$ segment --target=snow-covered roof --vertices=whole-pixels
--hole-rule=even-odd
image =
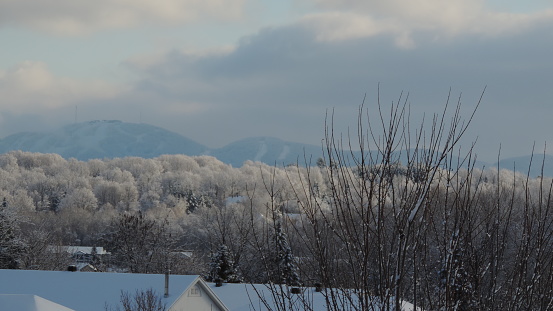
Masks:
[[[37,295],[79,311],[100,311],[105,310],[106,303],[112,307],[117,306],[120,300],[121,291],[125,291],[132,295],[138,290],[143,291],[151,289],[160,297],[168,309],[174,304],[181,295],[191,287],[198,284],[210,291],[204,281],[198,275],[171,275],[169,279],[169,296],[164,298],[165,276],[161,274],[100,273],[96,272],[37,271],[25,270],[0,270],[0,294],[26,294]],[[212,300],[218,300],[212,292],[208,292]]]
[[[223,302],[231,311],[246,311],[257,310],[261,311],[270,310],[280,310],[284,308],[278,308],[276,301],[280,301],[273,293],[267,285],[259,284],[245,284],[223,283],[221,287],[216,287],[214,283],[207,283],[211,288]],[[290,310],[303,310],[301,298],[307,298],[315,293],[314,289],[307,288],[308,292],[304,291],[303,295],[290,294],[295,307]],[[326,310],[325,298],[321,295],[317,295],[315,299],[309,302],[313,306],[312,310]],[[285,288],[284,292],[287,292]]]
[[[74,254],[78,253],[87,254],[89,255],[93,253],[93,248],[95,247],[85,246],[53,246],[55,245],[47,247],[49,250],[55,252],[66,252],[70,254]],[[103,255],[110,254],[102,247],[96,247],[96,254],[99,255]]]
[[[59,304],[35,295],[25,294],[0,294],[0,310],[11,311],[74,311],[74,310]]]
[[[88,263],[76,263],[75,266],[76,267],[78,271],[89,272],[95,272],[97,271],[96,267],[95,267]]]
[[[259,284],[240,284],[224,283],[221,287],[216,287],[215,283],[207,283],[211,288],[229,309],[231,311],[249,311],[254,310],[258,311],[275,310],[327,310],[325,294],[324,288],[320,293],[311,287],[302,287],[299,294],[290,293],[290,288],[273,284],[272,289],[269,285]],[[411,311],[414,309],[412,304],[404,301],[402,310],[407,311]],[[343,306],[345,310],[353,309]],[[285,309],[282,304],[284,301],[286,305]],[[374,311],[380,310],[375,306]],[[347,303],[347,299],[343,299],[344,303]]]

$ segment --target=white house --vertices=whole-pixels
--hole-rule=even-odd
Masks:
[[[104,311],[106,306],[115,308],[119,304],[122,292],[126,292],[132,295],[139,291],[153,290],[161,299],[166,306],[166,311],[182,311],[186,310],[209,311],[225,311],[229,310],[205,282],[198,276],[170,275],[168,281],[168,294],[165,298],[166,276],[158,274],[142,274],[50,271],[12,270],[0,270],[0,294],[16,294],[35,295],[74,310],[83,311]]]
[[[107,256],[111,255],[111,253],[106,251],[103,247],[78,246],[61,246],[51,245],[47,247],[49,251],[55,253],[66,253],[74,259],[78,263],[90,263],[93,259],[94,256],[97,256],[99,258],[104,258]]]

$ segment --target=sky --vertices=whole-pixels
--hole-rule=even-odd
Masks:
[[[534,145],[537,153],[545,151],[553,129],[553,0],[416,0],[107,0],[85,1],[63,0],[0,0],[0,137],[23,131],[45,131],[76,122],[96,120],[118,120],[156,125],[181,134],[211,148],[217,148],[246,137],[270,136],[290,141],[319,145],[324,136],[326,114],[333,111],[336,132],[355,131],[358,109],[364,98],[369,119],[377,116],[377,99],[385,107],[406,99],[410,107],[413,125],[442,110],[450,92],[454,103],[461,96],[463,115],[468,119],[485,88],[483,99],[461,145],[466,149],[475,141],[475,153],[484,161],[530,154]]]

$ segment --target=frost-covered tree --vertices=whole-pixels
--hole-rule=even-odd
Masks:
[[[209,272],[207,276],[207,280],[213,282],[238,283],[241,281],[238,270],[231,253],[225,244],[220,245],[215,253],[211,255],[209,267],[210,268]]]
[[[0,268],[7,269],[14,269],[18,268],[20,258],[24,252],[25,246],[23,242],[17,234],[17,222],[14,213],[8,207],[7,202],[5,198],[0,206]]]
[[[65,252],[60,250],[54,246],[63,245],[58,238],[57,232],[45,227],[54,227],[56,226],[43,220],[42,223],[33,223],[27,221],[21,224],[22,238],[25,242],[25,249],[22,255],[19,268],[30,270],[64,270],[75,261]]]
[[[98,201],[91,189],[87,188],[74,188],[60,201],[59,207],[61,210],[66,209],[71,209],[78,208],[92,212],[97,210],[98,206]]]
[[[248,161],[240,168],[233,168],[207,156],[166,155],[151,159],[130,158],[78,161],[74,159],[66,161],[57,156],[17,151],[0,155],[0,196],[16,229],[2,233],[3,241],[24,241],[24,256],[16,259],[22,269],[60,269],[65,265],[62,259],[48,256],[45,245],[69,245],[104,246],[117,255],[117,263],[131,271],[164,272],[164,263],[174,260],[164,255],[173,240],[178,241],[179,250],[193,250],[193,260],[182,260],[170,270],[201,274],[206,272],[211,251],[224,244],[235,266],[241,267],[240,276],[247,282],[295,283],[283,276],[293,269],[294,257],[301,259],[296,267],[304,285],[322,284],[330,294],[331,309],[340,310],[339,299],[351,299],[351,289],[363,294],[357,309],[395,310],[403,298],[426,310],[476,309],[487,310],[551,310],[553,305],[553,180],[548,177],[535,177],[498,169],[477,170],[470,152],[463,160],[454,148],[464,129],[457,110],[448,129],[446,118],[437,115],[430,127],[422,125],[420,131],[408,128],[408,106],[399,104],[371,124],[371,132],[360,129],[359,146],[352,152],[343,152],[341,141],[333,136],[331,127],[327,133],[325,157],[308,165],[281,167]],[[107,245],[99,240],[99,235],[108,235],[114,241],[114,233],[120,234],[127,245]],[[119,227],[123,215],[137,216],[136,210],[141,210],[142,216]],[[383,136],[378,136],[377,123],[385,127]],[[152,221],[168,227],[150,226]],[[377,302],[370,295],[379,295]]]
[[[469,259],[461,236],[459,236],[459,232],[455,232],[450,239],[448,249],[445,256],[442,270],[440,270],[439,275],[441,286],[441,290],[446,293],[443,296],[445,301],[444,304],[448,310],[449,309],[464,311],[479,309],[478,308],[475,296],[476,291],[474,279],[474,275],[469,270],[471,265],[470,258]]]
[[[299,177],[286,179],[302,214],[294,218],[293,229],[301,238],[295,240],[301,243],[293,248],[302,251],[302,269],[306,269],[310,286],[318,283],[324,287],[328,310],[388,310],[401,311],[405,300],[414,302],[416,308],[439,310],[442,305],[434,300],[437,289],[437,277],[428,278],[437,274],[439,253],[444,249],[440,216],[446,214],[434,210],[434,198],[443,194],[435,191],[435,186],[442,173],[450,171],[454,175],[461,170],[461,164],[451,161],[461,138],[467,129],[471,116],[465,123],[460,114],[460,100],[450,116],[447,108],[439,115],[434,116],[429,124],[422,123],[413,129],[408,101],[401,97],[399,102],[384,111],[379,102],[371,110],[359,108],[356,138],[348,133],[346,140],[340,135],[335,135],[332,123],[325,130],[324,157],[325,166],[306,167],[306,174],[298,168],[287,168],[288,176],[294,175]],[[278,213],[284,187],[271,180],[264,184],[270,198],[270,211]],[[447,201],[448,209],[455,199],[458,208],[470,204],[473,193],[468,192],[465,201],[457,197]],[[324,184],[310,177],[317,170],[321,170],[324,177]],[[289,301],[285,301],[276,309],[288,311]],[[282,294],[282,288],[275,287],[276,295]],[[350,146],[351,150],[343,150],[344,146]],[[467,162],[471,162],[470,149]]]
[[[275,225],[273,254],[275,262],[275,266],[273,272],[275,281],[280,284],[285,284],[289,286],[298,286],[301,284],[297,266],[289,244],[287,236],[282,227],[282,226],[279,220]]]
[[[135,211],[138,206],[139,193],[133,183],[127,181],[123,182],[109,181],[103,180],[98,182],[94,189],[94,193],[98,201],[98,205],[102,206],[108,204],[123,211]]]
[[[188,191],[185,195],[185,198],[187,205],[186,213],[192,213],[196,212],[199,208],[204,207],[211,207],[211,203],[208,197],[201,195],[196,194],[192,191]]]
[[[140,211],[134,214],[124,214],[112,223],[111,230],[104,238],[108,248],[112,253],[116,263],[119,267],[128,269],[131,273],[164,273],[168,267],[168,255],[172,247],[173,241],[170,234],[167,222],[153,219],[147,219]]]

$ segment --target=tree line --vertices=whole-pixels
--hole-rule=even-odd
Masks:
[[[45,245],[94,245],[107,247],[113,255],[110,263],[97,263],[107,268],[139,273],[194,273],[214,282],[247,282],[268,284],[280,299],[279,310],[299,308],[288,301],[290,289],[305,286],[315,287],[325,291],[328,310],[343,310],[344,301],[354,310],[400,310],[404,299],[425,310],[550,310],[553,306],[553,216],[551,211],[553,180],[547,177],[536,178],[506,170],[474,168],[475,156],[471,148],[462,155],[458,145],[474,113],[466,120],[461,117],[460,100],[453,109],[434,116],[428,125],[411,128],[409,106],[405,100],[396,104],[385,114],[379,103],[371,115],[360,106],[356,137],[345,140],[335,134],[330,120],[325,133],[324,158],[314,160],[304,157],[305,165],[273,166],[250,161],[237,169],[208,156],[165,155],[152,159],[130,158],[79,161],[50,154],[15,152],[0,155],[0,196],[3,200],[0,216],[0,265],[9,268],[42,269],[63,269],[64,262],[47,251]],[[306,300],[299,309],[312,310],[312,301]],[[353,145],[362,152],[346,151]],[[184,250],[193,252],[193,256],[182,256]]]

